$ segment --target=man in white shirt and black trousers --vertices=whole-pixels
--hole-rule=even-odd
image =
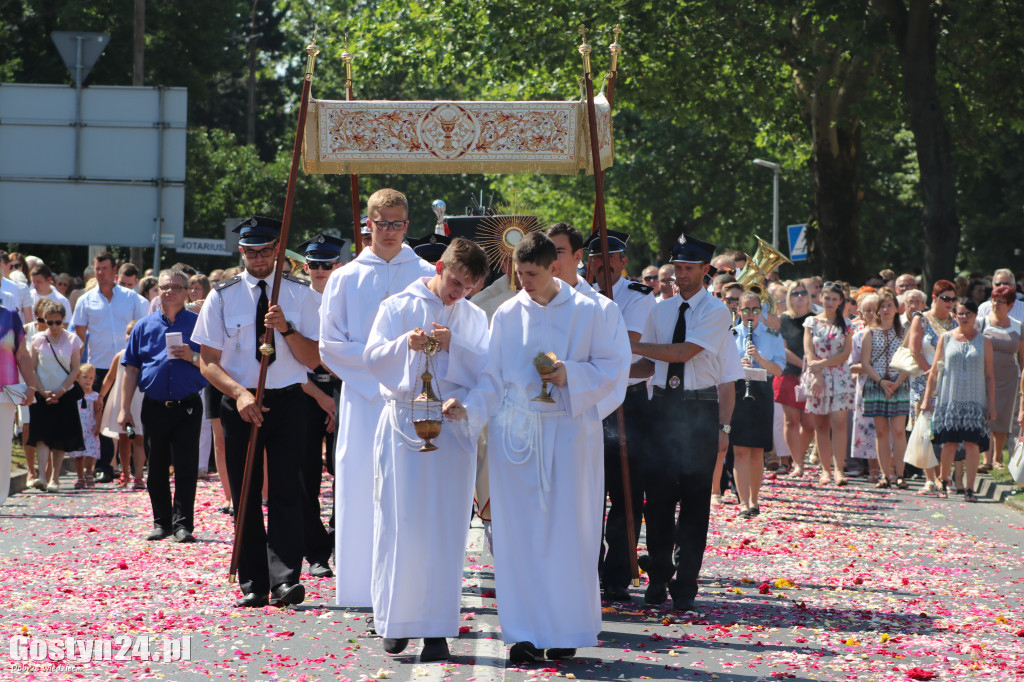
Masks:
[[[611,500],[603,537],[607,548],[599,563],[604,596],[609,601],[631,601],[628,587],[631,581],[630,555],[635,554],[643,513],[643,474],[640,464],[647,446],[649,402],[646,378],[630,378],[623,404],[630,477],[634,545],[629,544],[619,439],[617,414],[613,413],[603,419],[604,446],[605,488]],[[609,277],[613,300],[620,310],[631,343],[639,342],[655,305],[652,287],[627,280],[621,274],[627,263],[626,244],[630,236],[622,232],[607,230]],[[588,267],[593,270],[598,291],[604,286],[604,265],[599,234],[595,231],[583,246],[589,250]]]
[[[243,594],[236,607],[261,607],[269,604],[278,606],[297,605],[305,599],[305,588],[299,581],[304,549],[301,455],[305,446],[306,403],[301,386],[307,381],[307,372],[320,364],[317,342],[319,335],[319,302],[306,281],[285,273],[275,305],[269,305],[279,244],[280,220],[256,216],[235,228],[246,271],[219,284],[205,301],[191,339],[201,345],[201,372],[222,394],[220,411],[225,437],[225,452],[233,505],[239,509],[251,424],[259,424],[251,484],[247,501],[238,567],[239,586]],[[262,411],[257,406],[255,396],[261,361],[260,349],[268,328],[274,329]],[[261,499],[264,447],[269,487],[267,525],[264,529]]]
[[[660,427],[651,434],[645,481],[648,559],[645,565],[650,581],[644,601],[655,606],[665,602],[670,591],[676,610],[693,610],[698,589],[697,582],[707,541],[712,479],[718,452],[727,448],[735,394],[732,381],[745,377],[730,329],[731,315],[727,307],[703,287],[715,245],[683,234],[672,249],[672,258],[679,295],[656,304],[641,342],[633,344],[633,352],[654,361],[652,419]],[[681,503],[678,524],[675,519],[676,503]]]

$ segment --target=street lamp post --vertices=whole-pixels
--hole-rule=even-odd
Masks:
[[[771,169],[773,172],[773,214],[772,247],[778,251],[779,231],[779,178],[781,168],[779,164],[764,160],[756,159],[752,163]]]

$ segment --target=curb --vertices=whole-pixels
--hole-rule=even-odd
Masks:
[[[979,498],[992,499],[998,502],[1004,502],[1017,491],[1023,487],[1013,483],[999,483],[987,475],[983,474],[978,474],[976,478],[975,491]],[[1021,509],[1024,510],[1024,501],[1022,501]]]

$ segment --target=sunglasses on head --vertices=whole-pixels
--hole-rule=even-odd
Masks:
[[[307,264],[310,270],[315,270],[319,269],[326,270],[331,270],[339,262],[336,260],[332,261],[307,261],[306,265]]]

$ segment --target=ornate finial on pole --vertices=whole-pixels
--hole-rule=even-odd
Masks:
[[[319,54],[320,50],[316,44],[316,29],[312,41],[306,48],[308,56],[305,74],[305,80],[310,81],[312,80],[316,56]]]
[[[608,47],[611,54],[611,66],[610,71],[614,74],[617,70],[617,63],[618,57],[621,52],[621,46],[618,41],[619,35],[622,31],[618,23],[613,30],[614,35],[615,33],[614,42]]]
[[[590,58],[590,54],[592,50],[591,46],[586,41],[587,28],[582,23],[577,30],[582,36],[582,41],[578,48],[579,53],[582,55],[585,74],[591,74]]]
[[[350,84],[352,81],[352,62],[354,58],[354,55],[348,51],[349,43],[349,38],[347,32],[345,35],[345,50],[341,55],[341,60],[345,63],[346,75],[346,84]]]

